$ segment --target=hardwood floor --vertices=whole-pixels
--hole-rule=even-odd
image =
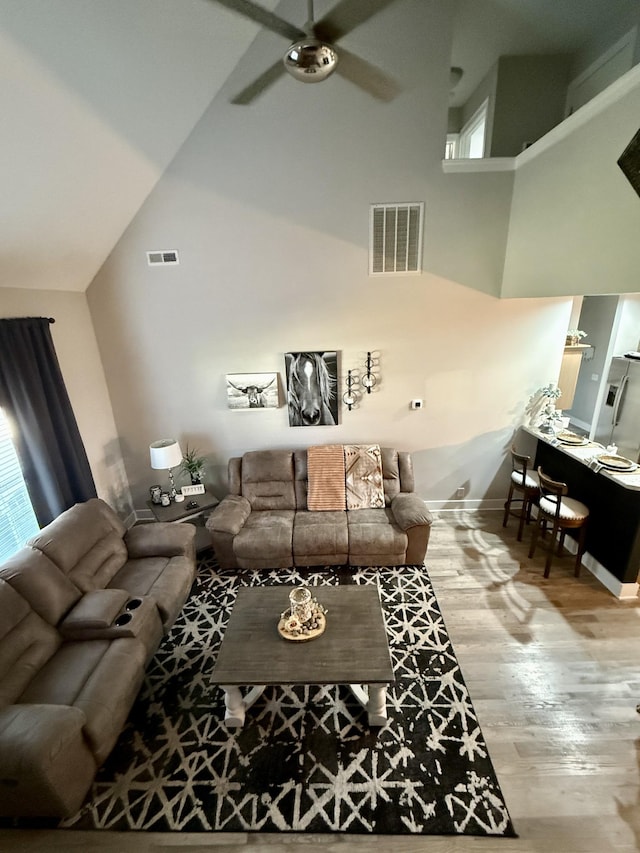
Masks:
[[[383,836],[105,833],[0,831],[1,851],[98,851],[102,853],[150,853],[167,850],[177,853],[234,851],[238,853],[289,853],[298,847],[305,853],[367,851],[402,853],[467,853],[471,851],[506,853],[625,853],[640,850],[639,767],[640,745],[640,675],[637,662],[640,646],[640,600],[618,602],[584,568],[579,579],[573,577],[572,560],[554,561],[549,580],[543,580],[543,552],[528,560],[529,530],[520,544],[516,540],[516,521],[512,519],[506,532],[501,526],[502,514],[449,514],[436,519],[429,548],[427,566],[517,832],[519,839]]]

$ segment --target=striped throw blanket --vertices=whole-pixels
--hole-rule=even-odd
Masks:
[[[307,497],[307,510],[316,511],[346,510],[345,462],[343,449],[343,445],[310,446],[307,451],[308,486]]]

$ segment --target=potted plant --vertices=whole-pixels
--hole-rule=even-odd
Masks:
[[[195,485],[202,483],[204,475],[204,470],[205,458],[198,455],[198,450],[194,448],[191,450],[187,444],[183,457],[181,465],[181,470],[190,476],[191,483]]]
[[[548,385],[538,388],[529,400],[528,409],[530,425],[546,433],[554,433],[554,423],[561,421],[562,414],[556,410],[556,401],[561,395],[561,390],[551,382]]]
[[[575,346],[579,344],[582,338],[586,337],[587,333],[581,330],[577,329],[572,329],[567,331],[566,338],[565,346]]]

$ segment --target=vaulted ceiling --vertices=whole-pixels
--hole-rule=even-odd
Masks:
[[[210,0],[0,0],[0,51],[2,131],[0,138],[2,253],[0,257],[0,286],[84,291],[192,129],[260,31],[258,25]],[[500,53],[572,50],[614,5],[630,6],[638,0],[460,0],[452,60],[466,69],[458,99],[488,70]],[[335,0],[316,0],[316,18],[335,5]],[[276,9],[279,0],[255,0],[268,9]],[[306,18],[306,2],[300,0],[300,23]]]
[[[191,130],[260,29],[256,24],[206,0],[0,0],[0,47],[2,132],[0,146],[2,243],[1,278],[4,286],[83,291],[87,286]]]
[[[452,98],[452,105],[463,104],[500,55],[549,54],[576,54],[595,40],[603,44],[623,34],[630,20],[638,19],[638,0],[460,0],[453,38],[451,64],[463,68],[464,75]]]

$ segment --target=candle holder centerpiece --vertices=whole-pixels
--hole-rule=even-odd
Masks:
[[[324,633],[326,626],[326,609],[313,597],[308,586],[293,587],[289,595],[289,608],[282,612],[278,624],[278,631],[281,637],[289,641],[302,642],[312,640]]]

